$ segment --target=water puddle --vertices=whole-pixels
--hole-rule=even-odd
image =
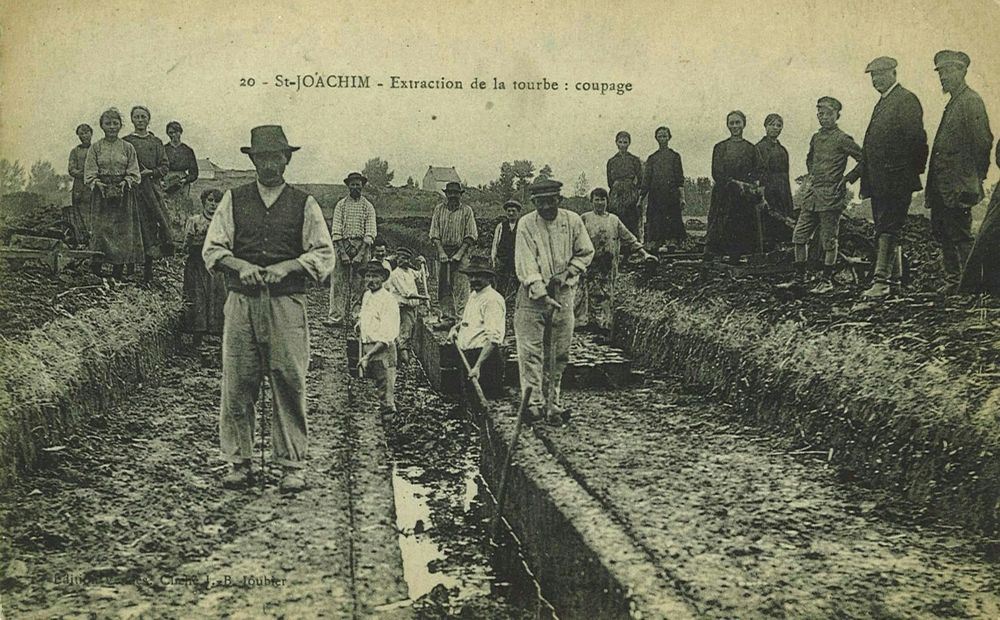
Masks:
[[[409,597],[421,617],[449,616],[460,612],[479,617],[554,618],[554,610],[541,595],[540,588],[521,557],[519,541],[503,526],[496,542],[489,540],[494,498],[478,473],[480,453],[478,431],[455,407],[420,389],[421,399],[426,406],[417,408],[407,423],[390,436],[389,444],[394,460],[392,476],[399,544]]]

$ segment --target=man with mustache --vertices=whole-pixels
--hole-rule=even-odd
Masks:
[[[370,258],[372,246],[377,235],[376,212],[371,202],[361,194],[368,180],[362,173],[352,172],[343,180],[350,194],[343,198],[335,205],[331,225],[331,236],[336,254],[336,264],[331,279],[329,309],[328,314],[329,322],[335,325],[343,321],[351,321],[353,317],[343,316],[349,295],[351,300],[351,313],[360,302],[361,282],[360,267],[366,264]]]
[[[228,488],[243,488],[250,482],[255,405],[265,371],[268,375],[273,397],[271,440],[273,459],[284,469],[280,487],[283,492],[296,492],[306,487],[303,469],[307,451],[306,380],[309,358],[309,348],[305,293],[308,279],[320,282],[332,269],[333,247],[320,207],[313,197],[285,183],[283,173],[297,147],[289,146],[281,125],[256,126],[251,132],[251,146],[240,148],[252,160],[258,176],[255,181],[225,192],[208,228],[202,254],[207,269],[224,272],[228,294],[224,310],[222,395],[219,430],[222,458],[232,466],[222,485]]]
[[[522,395],[528,386],[532,388],[529,417],[532,421],[544,419],[551,424],[557,425],[567,420],[569,411],[560,405],[561,378],[568,360],[574,325],[574,301],[580,276],[592,262],[595,250],[582,219],[578,214],[558,207],[562,200],[560,181],[541,180],[528,187],[536,210],[519,219],[515,250],[515,268],[520,284],[517,295],[514,321]],[[552,360],[546,360],[544,343],[547,339],[552,350]],[[543,374],[548,374],[546,385],[550,385],[551,395],[543,393]]]

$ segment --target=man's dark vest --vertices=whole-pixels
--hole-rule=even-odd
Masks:
[[[265,207],[255,182],[232,189],[232,207],[234,227],[233,255],[258,266],[267,266],[298,257],[303,253],[302,238],[305,204],[309,195],[287,184],[276,201],[269,209]],[[272,296],[295,294],[305,292],[305,276],[301,272],[288,276],[279,283],[270,285],[269,289]],[[259,288],[242,286],[237,273],[227,273],[227,290],[254,295],[259,294]]]
[[[516,230],[511,230],[508,221],[502,221],[500,228],[500,236],[497,248],[497,258],[505,262],[513,263],[515,248]]]

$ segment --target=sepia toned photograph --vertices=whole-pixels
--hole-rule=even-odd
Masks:
[[[807,619],[1000,618],[1000,3],[996,0],[662,0],[514,2],[139,0],[0,0],[0,619],[291,618],[479,619]]]

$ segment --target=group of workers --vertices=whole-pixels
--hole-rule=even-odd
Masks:
[[[395,374],[398,361],[407,359],[418,308],[428,302],[426,273],[417,251],[396,247],[392,262],[379,247],[374,205],[363,196],[365,176],[353,172],[344,180],[350,194],[336,204],[329,229],[316,199],[284,181],[284,172],[295,150],[278,124],[252,128],[250,146],[241,148],[255,166],[257,179],[220,195],[205,194],[214,209],[203,212],[201,258],[206,270],[225,279],[222,398],[219,430],[222,457],[232,465],[223,484],[236,489],[249,483],[255,402],[265,373],[273,391],[272,444],[274,460],[283,467],[281,490],[294,493],[306,486],[303,467],[307,451],[305,385],[309,354],[305,294],[307,282],[331,280],[329,322],[356,331],[360,341],[359,370],[377,381],[383,412],[395,413]],[[656,262],[656,244],[680,237],[673,221],[654,221],[683,200],[680,160],[667,146],[670,131],[659,128],[660,156],[637,170],[627,155],[628,136],[619,135],[620,158],[609,169],[609,191],[599,188],[591,192],[592,211],[581,215],[561,207],[561,182],[541,179],[528,186],[532,210],[513,200],[503,205],[507,217],[497,225],[489,258],[473,256],[478,234],[473,208],[462,203],[463,187],[454,181],[443,188],[444,201],[434,208],[428,237],[437,255],[439,323],[470,361],[468,376],[472,381],[502,363],[499,357],[507,326],[507,300],[513,296],[513,322],[522,395],[531,390],[527,418],[534,422],[562,424],[569,418],[559,389],[575,328],[610,329],[615,279],[621,258],[627,254]],[[828,267],[836,258],[836,234],[846,183],[861,179],[861,195],[872,199],[879,249],[874,296],[892,275],[891,255],[927,155],[919,102],[896,82],[896,61],[883,57],[868,65],[874,87],[882,94],[860,147],[835,125],[842,107],[834,97],[821,97],[816,105],[820,128],[809,145],[809,187],[792,238],[798,263],[805,255],[799,250],[818,232]],[[944,90],[951,94],[930,158],[927,198],[949,276],[955,275],[970,255],[969,208],[980,201],[992,138],[981,99],[964,82],[969,56],[944,50],[934,57]],[[716,181],[705,251],[710,254],[739,251],[732,229],[745,214],[734,212],[743,184],[761,179],[733,174]],[[756,170],[763,150],[742,140],[743,114],[731,113],[727,120],[733,138],[715,147],[719,164],[747,159]],[[644,196],[657,203],[643,232],[633,207]],[[133,170],[135,153],[121,147],[123,166]],[[859,164],[845,176],[849,156]],[[93,186],[105,193],[109,183]],[[622,169],[632,175],[623,184]],[[364,283],[356,296],[355,281]]]

